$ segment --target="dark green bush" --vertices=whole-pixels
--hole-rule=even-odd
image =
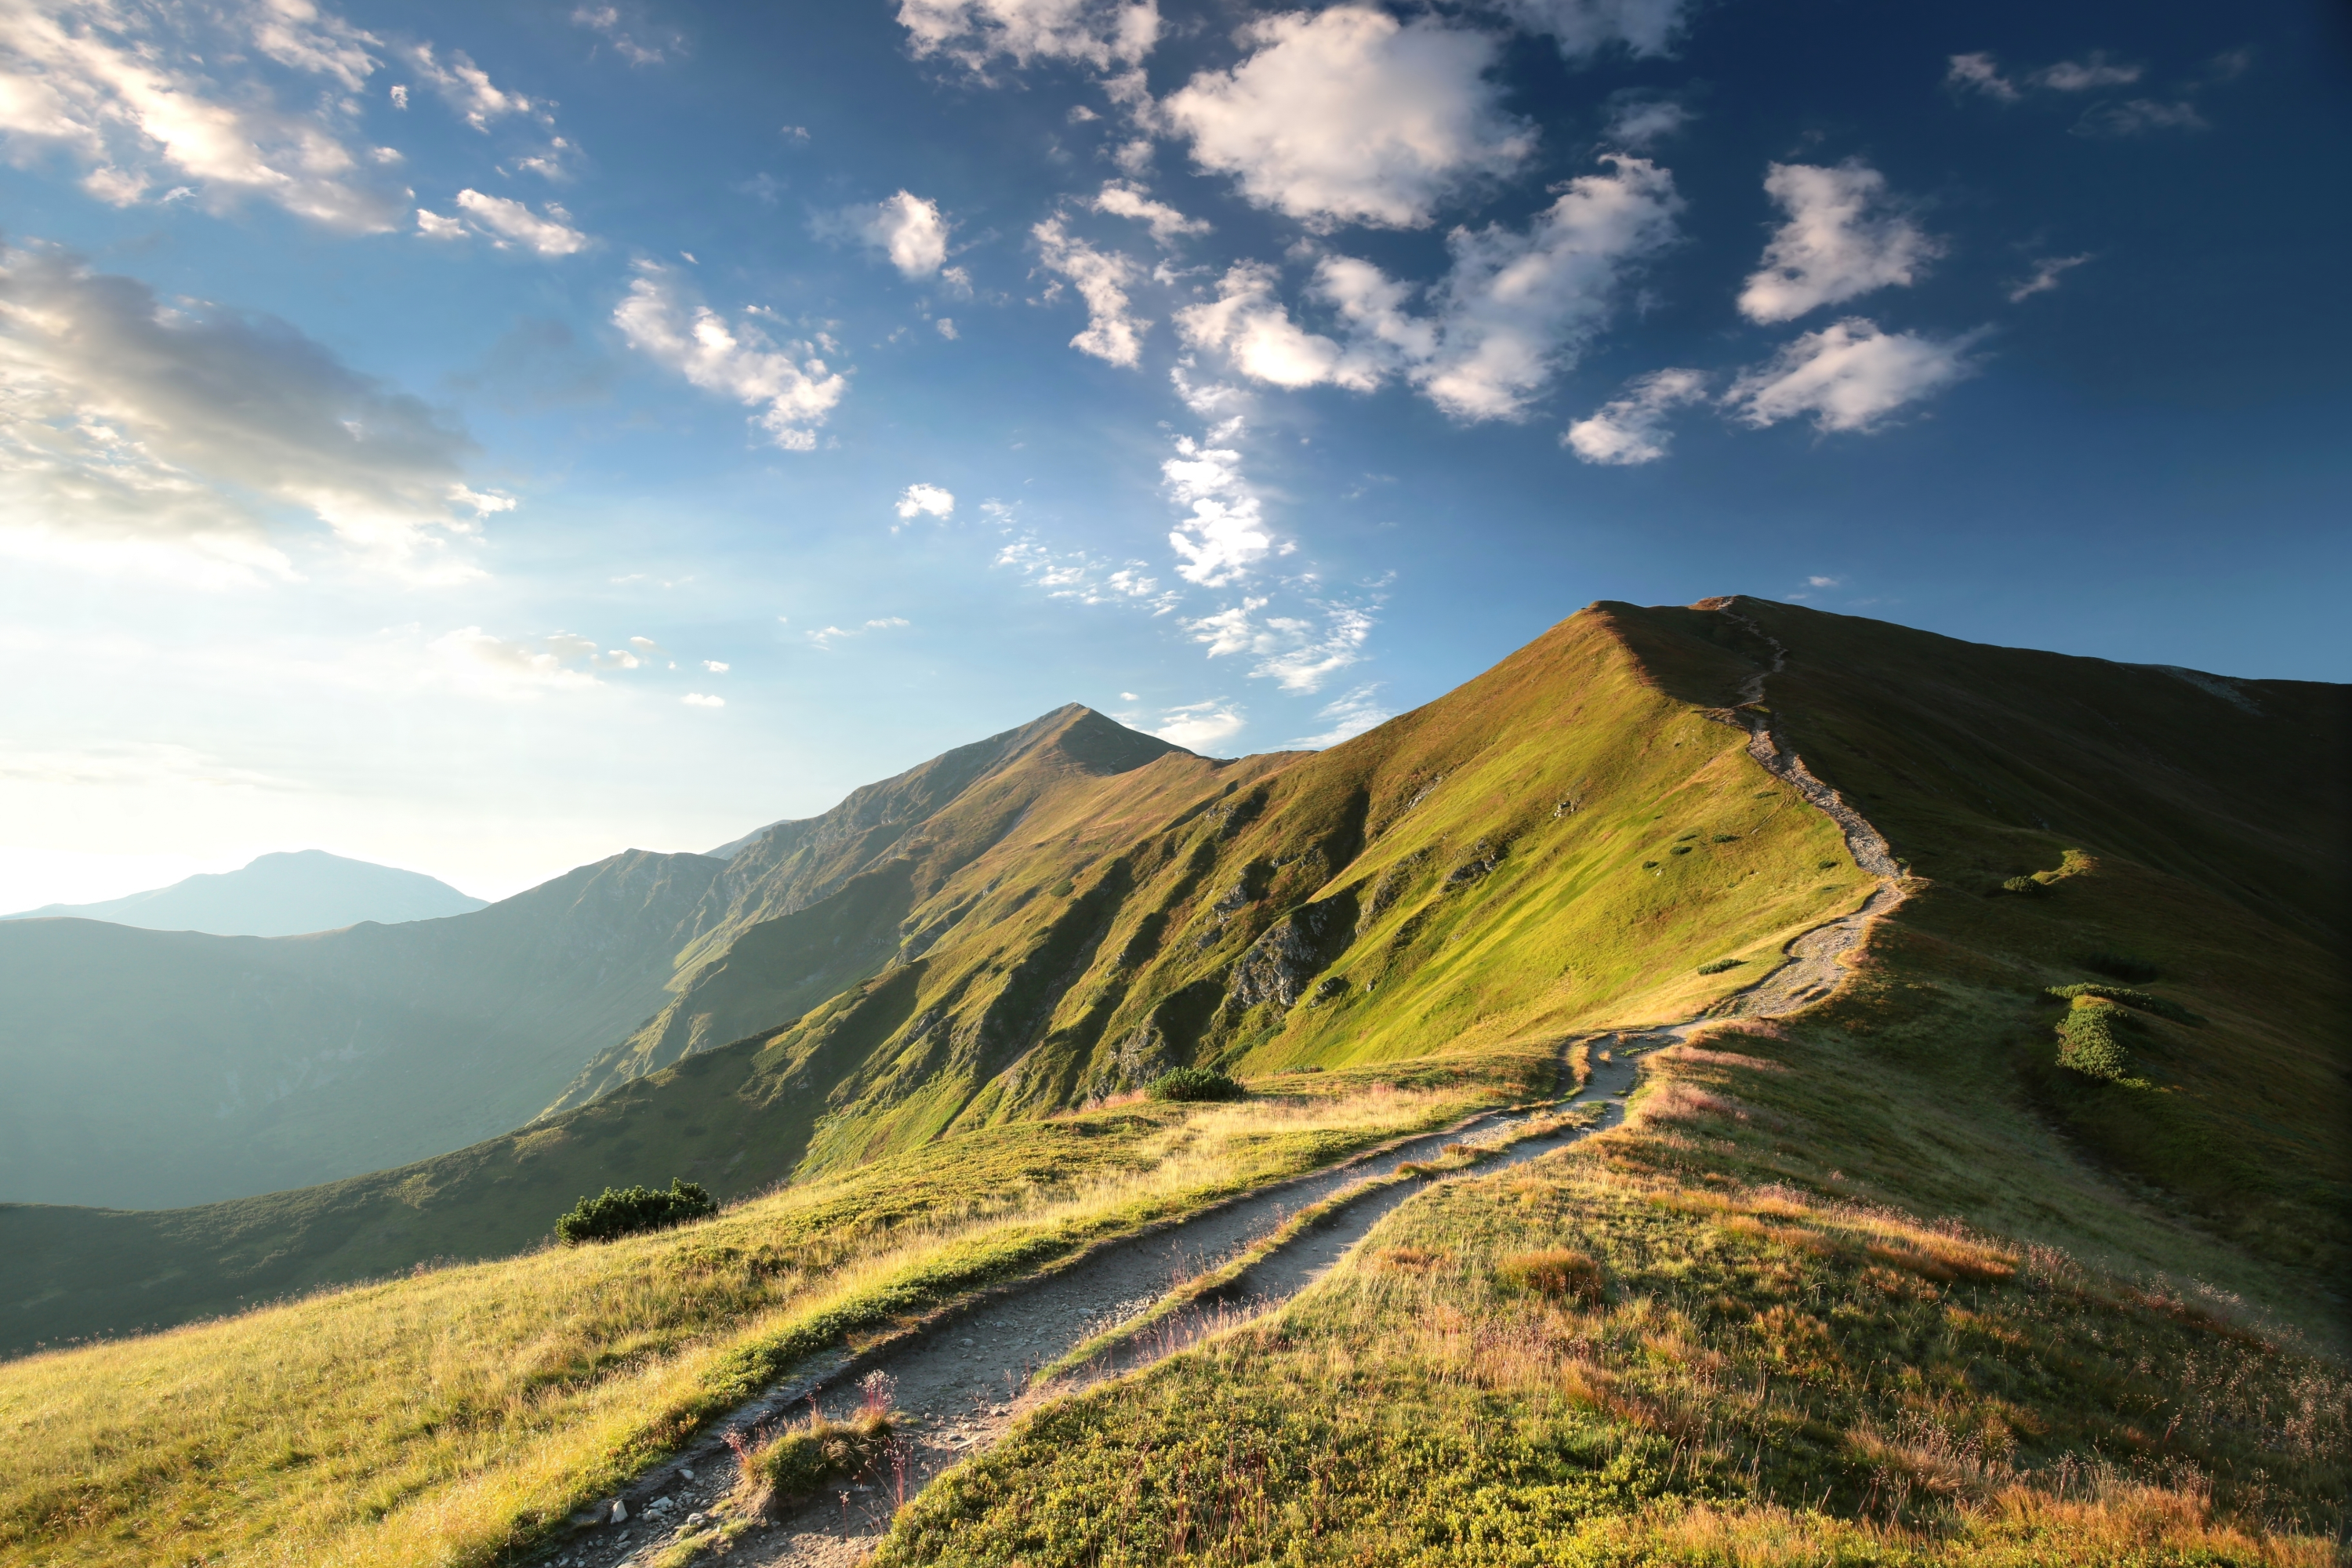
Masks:
[[[1692,852],[1693,846],[1686,844],[1677,844],[1670,847],[1669,853],[1673,855],[1685,855]]]
[[[2001,883],[2002,890],[2011,894],[2030,897],[2040,897],[2047,891],[2046,886],[2029,874],[2009,878]]]
[[[1696,972],[1703,975],[1720,973],[1743,965],[1746,961],[1737,958],[1725,958],[1698,964]]]
[[[2061,1042],[2058,1058],[2060,1065],[2092,1078],[2116,1081],[2125,1078],[2129,1062],[2118,1029],[2129,1018],[2124,1009],[2109,1002],[2093,999],[2085,1005],[2073,1006],[2056,1026]]]
[[[667,1193],[635,1185],[624,1189],[606,1188],[598,1197],[584,1197],[555,1223],[555,1236],[567,1245],[614,1239],[621,1237],[664,1228],[717,1213],[717,1204],[701,1185],[674,1178]]]
[[[786,1430],[756,1447],[738,1447],[738,1461],[743,1479],[760,1510],[777,1514],[808,1500],[830,1481],[853,1479],[869,1470],[887,1450],[894,1426],[887,1411],[866,1409],[843,1423],[817,1416],[808,1427]]]
[[[2160,968],[2151,961],[2133,955],[2104,952],[2095,952],[2082,956],[2083,965],[2095,972],[2121,981],[2146,983],[2160,977]]]
[[[2120,1004],[2154,1016],[2186,1024],[2200,1024],[2205,1021],[2201,1016],[2169,999],[2126,986],[2095,983],[2048,987],[2047,994],[2055,999],[2070,1001],[2078,997],[2089,996]]]
[[[1150,1099],[1166,1101],[1205,1101],[1239,1100],[1246,1097],[1246,1090],[1239,1082],[1223,1072],[1202,1068],[1188,1067],[1171,1069],[1150,1084],[1147,1091]]]

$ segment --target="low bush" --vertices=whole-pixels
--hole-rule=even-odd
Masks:
[[[2096,997],[2079,997],[2055,1028],[2061,1042],[2058,1058],[2060,1065],[2094,1079],[2120,1081],[2126,1074],[2128,1058],[2118,1031],[2129,1016],[2121,1006]]]
[[[2047,886],[2031,875],[2021,875],[2007,879],[2000,885],[2002,891],[2014,895],[2038,898],[2047,891]]]
[[[2117,980],[2144,983],[2160,978],[2159,965],[2147,959],[2129,954],[2106,952],[2095,952],[2082,955],[2083,966]]]
[[[636,1185],[625,1189],[606,1188],[598,1197],[584,1197],[555,1223],[554,1233],[565,1245],[610,1240],[630,1235],[656,1230],[716,1214],[718,1205],[702,1185],[673,1178],[667,1193]]]
[[[1693,847],[1687,844],[1678,844],[1672,847],[1669,851],[1670,855],[1684,855],[1691,853]]]
[[[841,1423],[816,1415],[808,1426],[786,1429],[763,1442],[753,1443],[731,1435],[747,1507],[752,1512],[782,1512],[811,1500],[829,1482],[857,1478],[886,1455],[895,1428],[888,1413],[867,1407]]]
[[[1497,1262],[1497,1277],[1507,1286],[1519,1290],[1587,1305],[1601,1302],[1605,1293],[1605,1278],[1598,1263],[1584,1254],[1563,1247],[1508,1255]]]
[[[1150,1085],[1147,1091],[1151,1100],[1166,1101],[1202,1101],[1242,1100],[1247,1092],[1241,1083],[1221,1071],[1193,1067],[1175,1068],[1162,1075]]]
[[[1742,966],[1746,961],[1737,958],[1726,958],[1708,962],[1697,966],[1696,973],[1703,975],[1710,975],[1723,973]]]
[[[2047,994],[2053,998],[2069,1001],[2084,997],[2093,997],[2115,1003],[2176,1022],[2194,1025],[2205,1022],[2201,1016],[2169,999],[2126,986],[2093,983],[2048,987]]]

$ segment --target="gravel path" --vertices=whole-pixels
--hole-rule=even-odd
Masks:
[[[1847,972],[1841,959],[1863,942],[1869,923],[1902,901],[1901,871],[1882,835],[1785,745],[1761,704],[1766,681],[1786,666],[1786,648],[1745,616],[1717,606],[1773,648],[1773,665],[1745,683],[1738,707],[1709,710],[1708,717],[1748,731],[1749,755],[1838,824],[1856,863],[1882,881],[1858,911],[1809,931],[1788,944],[1786,963],[1694,1020],[1650,1031],[1580,1037],[1564,1043],[1563,1075],[1577,1047],[1588,1047],[1589,1079],[1569,1103],[1600,1109],[1592,1121],[1527,1136],[1465,1170],[1369,1189],[1263,1257],[1209,1305],[1171,1317],[1073,1374],[1033,1389],[1035,1371],[1152,1307],[1171,1287],[1247,1251],[1302,1209],[1407,1163],[1437,1159],[1447,1143],[1493,1144],[1528,1127],[1537,1112],[1484,1112],[1444,1131],[1385,1145],[1321,1172],[1277,1184],[1142,1236],[1101,1246],[1046,1276],[1004,1288],[865,1355],[835,1354],[734,1415],[732,1430],[819,1410],[843,1419],[856,1406],[856,1378],[876,1369],[896,1380],[894,1406],[908,1416],[903,1436],[877,1473],[740,1537],[732,1554],[756,1568],[850,1568],[878,1542],[897,1508],[967,1455],[992,1446],[1034,1404],[1162,1359],[1230,1323],[1282,1305],[1322,1277],[1387,1214],[1439,1182],[1485,1175],[1552,1152],[1621,1121],[1643,1057],[1719,1018],[1785,1016],[1829,995]],[[644,1478],[621,1498],[629,1521],[580,1531],[541,1560],[560,1568],[640,1564],[702,1523],[702,1511],[726,1494],[734,1476],[730,1455],[715,1436]]]

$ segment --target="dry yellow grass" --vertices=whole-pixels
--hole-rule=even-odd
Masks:
[[[1468,1107],[1476,1092],[1371,1087],[1317,1099],[1116,1111],[961,1138],[866,1171],[743,1204],[710,1221],[660,1235],[429,1272],[281,1305],[160,1335],[48,1354],[0,1367],[0,1438],[10,1458],[0,1489],[0,1562],[44,1563],[459,1564],[481,1562],[602,1491],[735,1402],[797,1354],[875,1329],[972,1287],[1039,1267],[1097,1239],[1397,1131],[1446,1121]]]

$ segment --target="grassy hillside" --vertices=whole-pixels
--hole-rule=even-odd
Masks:
[[[1280,1101],[1207,1107],[1137,1106],[964,1134],[848,1176],[803,1184],[675,1232],[479,1265],[445,1268],[145,1338],[19,1361],[0,1368],[0,1422],[10,1460],[0,1471],[0,1561],[99,1564],[484,1563],[531,1541],[811,1353],[888,1333],[941,1302],[1068,1258],[1087,1245],[1334,1158],[1396,1132],[1451,1121],[1472,1105],[1551,1089],[1557,1056],[1535,1052],[1432,1069],[1430,1088],[1397,1091],[1393,1075],[1332,1075]]]
[[[0,1423],[31,1459],[0,1496],[8,1549],[67,1560],[257,1559],[272,1529],[335,1561],[484,1562],[806,1352],[1151,1214],[1307,1161],[1398,1120],[1348,1101],[1349,1085],[1422,1077],[1458,1098],[1523,1093],[1564,1034],[1678,1017],[1727,1002],[1796,933],[1855,908],[1869,888],[1832,825],[1750,752],[1774,740],[1867,815],[1909,873],[1837,994],[1784,1025],[1738,1025],[1661,1060],[1633,1125],[1507,1176],[1451,1186],[1398,1210],[1352,1266],[1281,1315],[1093,1396],[1055,1404],[901,1520],[885,1562],[2327,1562],[2352,1474],[2341,1340],[2352,1190],[2342,973],[2344,693],[1976,646],[1744,598],[1679,610],[1595,605],[1448,697],[1328,752],[1226,763],[1129,749],[1099,717],[1068,710],[833,845],[771,829],[797,892],[698,960],[657,1041],[642,1034],[604,1095],[503,1138],[380,1178],[177,1217],[11,1213],[57,1312],[94,1280],[117,1300],[188,1299],[226,1266],[263,1289],[521,1244],[572,1196],[612,1181],[794,1182],[705,1228],[594,1255],[533,1253],[0,1368]],[[1084,1107],[1184,1061],[1264,1071],[1315,1064],[1332,1099],[1286,1128],[1226,1122],[1207,1166],[1178,1160],[1170,1112]],[[150,1283],[92,1270],[108,1225],[116,1254],[147,1237]],[[766,1009],[787,1014],[730,1047],[688,1050]]]

